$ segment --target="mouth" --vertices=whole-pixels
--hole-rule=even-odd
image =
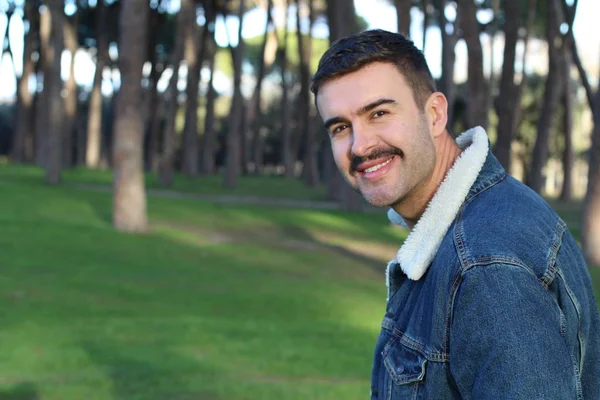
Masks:
[[[356,171],[360,177],[371,180],[379,178],[387,173],[391,167],[397,156],[392,156],[382,160],[376,161],[376,164],[371,163],[365,164],[356,169]]]

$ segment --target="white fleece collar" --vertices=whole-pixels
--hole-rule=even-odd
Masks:
[[[397,253],[397,257],[388,264],[386,275],[387,284],[390,288],[390,268],[397,262],[410,280],[418,280],[423,276],[435,256],[448,229],[451,225],[483,166],[489,151],[489,144],[487,135],[484,129],[476,126],[457,137],[456,142],[462,152],[446,175],[425,211],[412,230]],[[402,217],[391,208],[388,212],[388,217],[393,224],[407,226]]]

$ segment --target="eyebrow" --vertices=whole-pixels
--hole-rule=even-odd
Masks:
[[[362,115],[382,105],[387,104],[394,104],[398,103],[395,100],[391,99],[382,98],[377,100],[376,100],[358,109],[357,114],[358,115]]]
[[[382,105],[387,104],[392,104],[394,105],[398,103],[392,99],[381,98],[372,102],[361,107],[357,110],[356,114],[360,116]],[[340,123],[347,123],[348,119],[337,116],[329,119],[325,121],[324,125],[327,130],[333,125]]]

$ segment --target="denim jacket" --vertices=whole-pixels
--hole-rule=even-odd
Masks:
[[[373,360],[371,400],[412,399],[600,399],[600,317],[592,288],[590,275],[577,243],[563,222],[541,197],[505,172],[489,149],[489,140],[484,130],[478,126],[457,137],[457,143],[463,150],[419,220],[387,269],[388,300]],[[391,209],[388,215],[393,223],[404,224],[402,218]]]

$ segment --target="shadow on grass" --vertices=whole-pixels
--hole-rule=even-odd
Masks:
[[[37,390],[34,384],[30,382],[24,382],[14,386],[13,388],[6,390],[0,390],[0,400],[40,400]]]
[[[379,274],[380,273],[385,270],[386,264],[380,259],[366,255],[350,249],[342,245],[332,243],[328,243],[322,240],[315,238],[313,234],[302,228],[297,226],[280,226],[281,235],[277,234],[277,237],[284,237],[293,238],[301,247],[303,242],[308,245],[312,244],[318,248],[324,249],[333,253],[358,262],[362,264],[370,270]]]
[[[106,375],[112,382],[114,400],[128,400],[136,398],[151,400],[165,399],[190,400],[195,399],[216,400],[220,399],[216,394],[205,391],[195,391],[188,389],[188,383],[185,378],[198,378],[199,373],[202,381],[210,382],[217,377],[213,371],[205,371],[193,360],[155,347],[143,349],[132,346],[125,346],[119,347],[105,343],[87,342],[81,345],[94,363],[105,371]]]

